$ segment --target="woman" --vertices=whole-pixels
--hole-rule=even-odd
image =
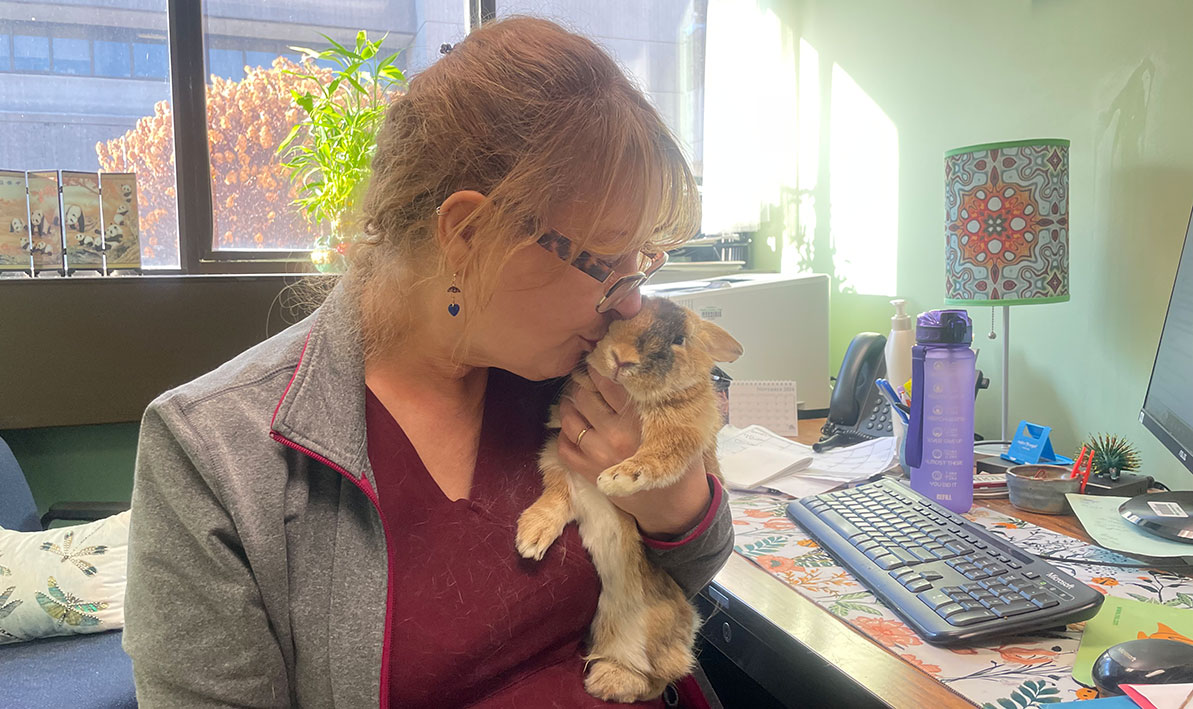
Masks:
[[[657,114],[596,45],[545,21],[517,18],[486,25],[412,81],[408,93],[394,102],[379,136],[373,179],[363,208],[366,239],[352,255],[350,270],[313,316],[150,404],[142,423],[134,492],[125,645],[133,660],[139,698],[146,706],[607,706],[584,691],[584,637],[595,611],[599,582],[572,524],[540,563],[522,560],[513,548],[517,516],[541,491],[536,463],[548,407],[567,376],[616,318],[633,316],[640,306],[639,283],[665,260],[660,249],[687,240],[696,229],[697,197],[692,175]],[[710,579],[730,552],[732,533],[722,492],[697,459],[677,485],[614,500],[637,520],[652,557],[691,595]],[[620,385],[599,379],[599,393],[571,392],[562,400],[562,458],[573,470],[591,477],[635,452],[641,424]]]

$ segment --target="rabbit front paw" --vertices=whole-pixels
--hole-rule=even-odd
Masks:
[[[599,490],[607,496],[626,496],[647,488],[650,478],[647,470],[633,459],[629,459],[611,467],[599,474],[596,483]]]
[[[563,515],[557,514],[551,509],[541,505],[533,505],[521,513],[517,523],[516,548],[521,556],[528,559],[541,560],[553,542],[558,538],[567,522]]]

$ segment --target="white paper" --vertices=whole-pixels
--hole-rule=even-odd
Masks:
[[[789,380],[733,380],[729,390],[729,414],[731,426],[740,427],[760,425],[782,436],[798,436],[798,413],[796,387],[796,382]]]
[[[805,475],[835,480],[842,484],[862,480],[887,470],[897,463],[897,440],[892,437],[882,437],[844,448],[835,448],[825,452],[814,454],[813,462],[805,471]]]
[[[1121,687],[1133,701],[1146,709],[1149,705],[1140,703],[1140,697],[1156,709],[1180,709],[1187,706],[1193,707],[1193,702],[1188,702],[1193,694],[1193,684],[1184,683],[1182,684],[1156,684],[1152,685],[1140,684],[1128,684]]]
[[[729,486],[738,489],[753,489],[772,479],[797,471],[807,466],[812,461],[812,450],[806,446],[789,440],[761,426],[754,425],[741,430],[726,426],[718,437],[718,458],[722,474]]]
[[[797,499],[820,494],[841,486],[840,481],[816,477],[809,477],[799,474],[785,476],[765,484],[765,488],[790,495]]]
[[[888,436],[852,446],[815,454],[810,447],[787,439],[761,426],[751,426],[741,429],[726,425],[718,435],[718,459],[727,484],[734,489],[771,489],[799,498],[824,492],[844,484],[866,479],[891,468],[896,461],[896,441]]]
[[[1166,539],[1150,533],[1123,518],[1118,511],[1119,506],[1129,498],[1123,497],[1084,495],[1068,493],[1066,498],[1088,535],[1100,546],[1122,553],[1155,557],[1193,557],[1193,545]]]

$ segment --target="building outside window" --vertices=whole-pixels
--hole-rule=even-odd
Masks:
[[[23,34],[16,34],[14,38],[14,70],[22,71],[46,72],[50,70],[49,37]]]
[[[87,75],[91,74],[91,48],[89,40],[80,38],[54,37],[52,41],[53,55],[53,69],[55,73],[62,74]]]
[[[119,42],[96,40],[93,42],[94,52],[94,73],[98,76],[118,78],[131,76],[131,45],[126,42]]]

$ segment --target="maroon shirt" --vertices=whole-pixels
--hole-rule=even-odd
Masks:
[[[500,707],[625,707],[589,696],[584,689],[584,642],[597,606],[599,579],[574,524],[569,525],[540,562],[521,559],[514,547],[517,518],[542,492],[536,458],[544,440],[547,409],[558,389],[558,383],[533,383],[493,368],[489,375],[477,461],[469,499],[450,501],[434,481],[399,425],[370,390],[366,392],[366,421],[369,458],[374,472],[387,541],[393,604],[390,637],[390,706],[443,708],[465,704],[493,709]],[[663,707],[661,699],[628,706]]]

